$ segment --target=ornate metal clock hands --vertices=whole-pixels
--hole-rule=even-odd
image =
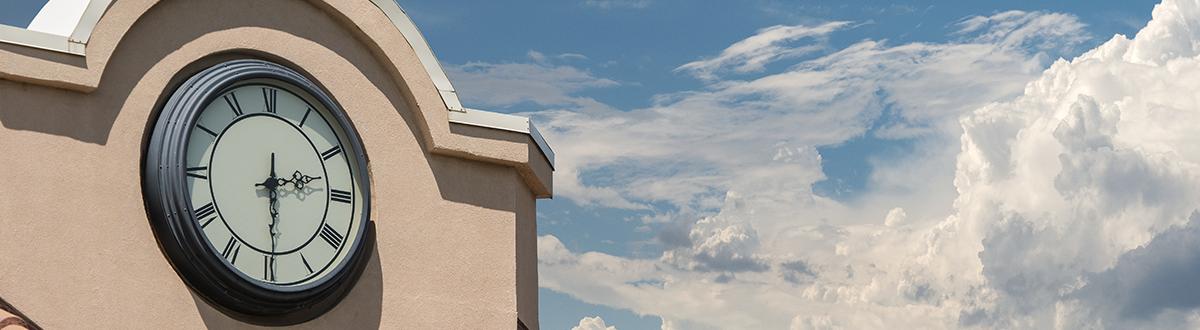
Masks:
[[[279,232],[278,227],[279,217],[278,188],[284,184],[285,180],[281,179],[276,176],[275,163],[275,154],[271,152],[271,163],[270,176],[261,183],[254,185],[257,187],[264,187],[268,190],[269,204],[269,211],[271,218],[271,223],[268,225],[271,236],[272,244],[272,254],[276,253]],[[270,260],[270,268],[275,268],[273,254]]]
[[[298,169],[293,174],[291,179],[281,180],[281,185],[291,183],[296,190],[302,190],[305,186],[305,185],[314,180],[321,179],[319,176],[315,177],[310,176],[302,174]]]
[[[279,188],[291,184],[294,190],[303,190],[307,184],[315,180],[322,179],[318,176],[310,176],[304,174],[298,170],[294,171],[291,177],[286,179],[277,176],[275,162],[275,153],[271,153],[271,163],[270,176],[261,183],[254,184],[257,187],[263,187],[267,189],[269,200],[269,211],[272,221],[269,227],[272,239],[272,253],[274,253],[276,248],[279,233],[278,229],[279,217]]]
[[[274,280],[275,259],[274,255],[277,251],[280,233],[278,225],[280,220],[279,213],[279,200],[280,194],[279,189],[291,184],[295,191],[302,191],[308,183],[322,178],[306,175],[298,170],[294,171],[291,177],[286,179],[277,176],[276,171],[275,153],[272,151],[270,174],[262,183],[256,183],[254,187],[261,187],[266,189],[269,199],[269,213],[271,217],[271,222],[268,226],[271,237],[271,255],[269,258],[270,276],[269,280]]]

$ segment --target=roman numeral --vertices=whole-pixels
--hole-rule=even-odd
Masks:
[[[320,235],[326,242],[336,249],[339,248],[343,241],[344,237],[331,227],[327,224],[324,224],[321,230]]]
[[[235,238],[231,237],[229,240],[222,253],[222,258],[229,259],[231,264],[235,262],[239,251],[240,253],[240,244]]]
[[[264,255],[264,281],[276,281],[275,270],[273,266],[275,262],[274,256]]]
[[[340,146],[335,146],[328,150],[322,153],[322,157],[325,161],[333,157],[341,152],[342,150],[341,146],[339,145]]]
[[[335,189],[331,189],[330,196],[331,200],[333,201],[345,203],[352,203],[352,193]]]
[[[196,127],[206,132],[214,137],[217,137],[218,135],[217,133],[201,125],[197,124]]]
[[[306,120],[309,115],[313,110],[312,108],[308,108],[303,116],[301,121],[300,121],[298,126],[303,126]]]
[[[223,97],[226,102],[235,114],[235,116],[242,116],[243,112],[240,107],[240,104],[237,99],[235,94],[232,91]]]
[[[300,253],[301,258],[304,265],[309,272],[310,274],[314,272],[310,265],[303,254],[304,253]]]
[[[199,208],[194,211],[197,219],[201,219],[206,218],[211,215],[215,213],[215,206],[211,202]],[[208,223],[206,221],[205,225]]]
[[[204,171],[206,174],[207,168],[206,166],[202,166],[200,167],[191,167],[186,169],[186,175],[192,177],[200,179],[207,179],[207,178],[204,174],[196,173],[192,173],[195,172],[200,171]]]
[[[277,90],[270,88],[263,87],[262,91],[267,112],[276,113],[277,111],[276,107],[277,103]]]

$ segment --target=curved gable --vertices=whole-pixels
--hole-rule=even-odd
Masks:
[[[534,126],[525,118],[464,108],[459,101],[456,92],[432,51],[413,22],[393,0],[351,1],[329,0],[310,0],[312,4],[340,22],[372,53],[399,85],[415,115],[415,124],[428,150],[433,153],[511,166],[517,169],[538,198],[551,195],[551,174],[554,154]],[[60,40],[48,37],[43,32],[27,31],[0,31],[0,79],[46,86],[84,93],[93,93],[103,82],[105,71],[120,47],[123,39],[139,21],[161,3],[157,0],[91,0],[71,36]],[[33,42],[20,42],[22,37],[31,40],[55,40],[49,44],[40,46]],[[483,132],[472,129],[451,129],[456,125],[497,131]],[[504,137],[507,134],[519,134],[521,138]],[[57,43],[65,43],[64,47],[56,48]]]

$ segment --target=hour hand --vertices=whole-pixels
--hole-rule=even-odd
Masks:
[[[281,179],[276,176],[275,165],[275,154],[271,152],[271,161],[270,176],[261,183],[254,184],[257,187],[264,187],[271,191],[275,191],[279,186],[286,184],[287,180]],[[274,199],[273,195],[271,198]]]

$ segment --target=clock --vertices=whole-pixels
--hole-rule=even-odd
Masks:
[[[370,211],[370,190],[366,155],[358,134],[334,99],[308,78],[282,65],[260,60],[233,60],[205,69],[179,85],[163,103],[145,149],[142,187],[151,224],[162,250],[183,280],[205,300],[231,316],[263,325],[284,325],[304,322],[325,313],[346,295],[363,270],[374,242]]]

